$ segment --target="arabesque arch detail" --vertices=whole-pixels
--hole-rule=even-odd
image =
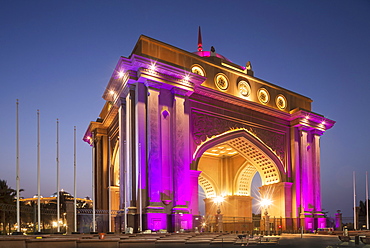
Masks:
[[[117,142],[114,147],[112,155],[111,164],[111,172],[110,170],[112,181],[112,185],[116,186],[120,186],[120,174],[119,161],[120,157],[119,152],[119,147],[118,142]]]
[[[216,197],[217,193],[218,193],[216,187],[215,183],[204,173],[202,173],[198,178],[199,185],[200,185],[205,193],[205,198],[211,198]]]
[[[251,186],[253,178],[257,172],[257,171],[256,167],[252,165],[248,162],[245,162],[243,166],[242,165],[236,174],[236,175],[234,183],[235,193],[236,195],[245,196],[251,196]]]
[[[195,171],[198,166],[199,160],[203,153],[208,149],[218,144],[226,143],[234,149],[249,162],[251,166],[255,167],[260,174],[262,182],[262,185],[267,185],[285,181],[285,169],[281,161],[276,154],[259,139],[251,134],[246,129],[238,129],[240,130],[229,131],[209,139],[198,147],[193,157],[195,161],[192,166]],[[241,175],[239,178],[239,184],[243,179]],[[242,193],[246,195],[246,192]]]

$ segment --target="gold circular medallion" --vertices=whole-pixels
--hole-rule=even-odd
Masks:
[[[283,95],[279,94],[276,98],[276,105],[280,110],[284,110],[287,106],[287,101],[285,97]]]
[[[216,85],[218,89],[222,90],[226,90],[228,88],[229,84],[227,79],[225,75],[220,73],[216,75],[215,80],[215,85]]]
[[[258,91],[257,96],[259,100],[262,104],[267,104],[269,102],[270,98],[268,91],[264,88],[260,88]]]
[[[203,68],[199,65],[193,65],[191,69],[192,73],[193,73],[197,74],[201,76],[205,76],[205,73]]]
[[[239,81],[238,86],[239,93],[244,97],[248,97],[249,96],[251,92],[251,88],[248,82],[243,80],[241,81]]]

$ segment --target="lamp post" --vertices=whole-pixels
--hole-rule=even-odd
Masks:
[[[261,200],[260,203],[261,208],[265,210],[264,214],[265,216],[265,231],[268,236],[270,233],[269,222],[270,222],[269,220],[268,209],[271,204],[272,204],[272,200],[267,198],[265,198]]]
[[[225,200],[223,196],[216,196],[213,200],[213,201],[217,206],[217,214],[220,214],[221,212],[221,211],[220,207],[224,200]]]
[[[226,199],[222,196],[216,196],[213,200],[217,207],[216,216],[216,223],[217,231],[221,232],[223,229],[223,222],[221,212],[221,205],[224,201]]]

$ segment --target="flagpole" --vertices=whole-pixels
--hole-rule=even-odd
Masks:
[[[368,173],[366,170],[366,228],[368,231],[369,227],[369,208],[368,204],[369,200],[368,191]]]
[[[76,126],[74,126],[74,232],[77,232],[77,203],[76,199],[77,195],[76,178]]]
[[[108,168],[109,166],[108,175],[108,199],[109,217],[109,232],[111,232],[111,184],[112,186],[111,181],[111,137],[109,137],[108,140]]]
[[[354,230],[358,229],[357,228],[357,224],[356,221],[357,223],[356,210],[356,188],[355,177],[355,173],[353,170],[353,191],[354,189],[353,193],[354,197],[353,201],[354,207],[353,206],[354,211],[353,209],[354,213]]]
[[[92,136],[92,195],[93,211],[93,221],[92,225],[93,229],[93,232],[95,232],[95,135],[93,131]]]
[[[138,159],[139,163],[138,167],[139,166],[138,170],[139,172],[139,179],[138,177],[139,182],[139,186],[138,188],[139,192],[138,197],[139,195],[139,230],[138,230],[140,234],[142,231],[142,197],[142,181],[141,172],[142,174],[141,167],[141,143],[139,143],[139,151],[138,153],[139,157]]]
[[[17,213],[17,232],[20,233],[20,229],[21,225],[20,220],[20,204],[19,200],[20,196],[20,178],[19,174],[20,170],[19,165],[19,116],[19,101],[17,98],[16,103],[16,191],[17,197],[16,201]]]
[[[128,228],[127,221],[128,221],[127,214],[127,202],[128,198],[127,193],[127,187],[128,183],[127,174],[127,167],[128,160],[127,156],[125,156],[124,171],[124,179],[121,181],[123,181],[124,193],[124,231],[126,234],[127,230],[127,226]],[[129,154],[127,150],[128,148],[127,149],[126,139],[124,142],[124,151],[127,151],[127,154]]]
[[[59,190],[60,186],[59,181],[59,121],[57,118],[57,143],[56,141],[57,149],[56,153],[57,171],[57,231],[59,234],[60,230],[60,225],[59,220],[60,222],[60,197]]]
[[[41,221],[41,215],[40,196],[40,156],[40,113],[38,109],[37,112],[37,192],[38,198],[37,202],[38,206],[38,232],[41,232],[41,225],[40,227]]]

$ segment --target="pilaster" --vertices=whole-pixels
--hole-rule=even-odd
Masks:
[[[126,125],[126,130],[125,134],[126,142],[126,158],[125,162],[126,162],[125,166],[126,176],[126,186],[125,184],[126,190],[127,208],[136,206],[136,190],[135,188],[137,180],[136,179],[136,169],[135,171],[136,160],[135,141],[136,143],[135,136],[136,132],[135,131],[135,85],[129,85],[129,91],[126,97],[126,120],[125,118]],[[129,209],[133,212],[132,208]]]
[[[190,163],[189,138],[190,137],[189,130],[189,115],[186,111],[185,106],[185,97],[186,91],[176,89],[171,90],[174,94],[174,102],[173,106],[174,118],[171,120],[174,121],[173,128],[173,146],[172,146],[174,178],[174,183],[175,205],[172,212],[179,213],[189,213],[188,205],[191,199],[191,196],[189,190],[189,183],[190,185],[189,176]]]
[[[126,98],[121,98],[119,107],[118,111],[119,133],[119,157],[120,179],[120,199],[119,208],[124,210],[127,206],[127,175],[126,177],[127,171],[127,155],[128,155],[126,143],[127,143],[126,136],[126,110],[127,112],[126,103]]]
[[[139,213],[142,213],[142,208],[147,205],[146,199],[147,199],[146,195],[147,189],[146,177],[147,173],[146,168],[147,158],[146,160],[147,137],[147,106],[147,95],[148,95],[146,86],[142,83],[138,82],[136,86],[135,103],[135,150],[135,168],[133,168],[135,176],[136,184],[134,188],[137,191],[132,193],[136,195],[136,206],[138,209]]]

